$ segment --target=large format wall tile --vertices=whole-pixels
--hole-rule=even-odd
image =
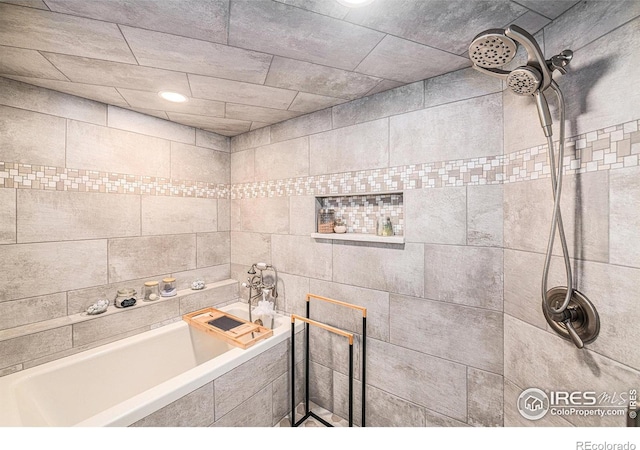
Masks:
[[[230,140],[228,137],[217,134],[199,129],[196,129],[196,145],[199,147],[209,148],[210,149],[223,152],[230,153]]]
[[[326,109],[294,118],[282,123],[275,124],[270,127],[270,142],[277,142],[296,138],[330,130],[332,126],[331,109]]]
[[[230,139],[230,152],[236,152],[269,144],[271,142],[270,135],[270,127],[265,127],[235,136]]]
[[[73,344],[70,326],[63,327],[23,336],[8,340],[0,341],[0,367],[5,368],[26,361],[35,359],[55,353],[63,351],[71,348]]]
[[[0,244],[11,244],[16,243],[16,201],[17,189],[0,189],[0,210],[3,212],[0,215]]]
[[[604,171],[568,176],[564,178],[561,205],[562,216],[570,255],[582,259],[601,261],[608,261],[609,224],[608,173]],[[550,178],[519,183],[508,183],[504,185],[504,216],[505,220],[504,235],[505,246],[510,248],[542,252],[546,251],[548,232],[551,221],[553,202]],[[562,254],[559,239],[555,239],[554,254]]]
[[[424,245],[407,243],[403,246],[386,245],[382,244],[374,245],[365,245],[357,243],[347,244],[336,244],[334,245],[333,266],[333,281],[384,291],[416,296],[422,296],[424,289]]]
[[[468,372],[468,420],[470,424],[478,426],[503,426],[503,401],[504,381],[502,376],[469,367]]]
[[[310,136],[310,174],[315,175],[387,167],[389,155],[388,138],[389,126],[387,118],[325,132]]]
[[[534,421],[529,420],[524,418],[516,407],[519,395],[526,389],[517,386],[505,378],[504,383],[504,426],[511,427],[570,427],[573,425],[560,416],[548,414],[541,419]]]
[[[136,64],[136,61],[131,52],[117,25],[109,23],[28,8],[17,7],[1,3],[0,8],[0,42],[6,45],[45,51],[56,51],[62,53]]]
[[[213,288],[201,291],[197,294],[193,294],[182,297],[179,301],[180,307],[180,315],[182,315],[209,307],[225,304],[238,299],[238,283],[233,280],[226,279],[218,283],[208,282],[208,286]],[[211,287],[211,284],[215,284],[215,286]]]
[[[389,293],[342,284],[311,279],[309,290],[313,294],[338,300],[367,308],[367,336],[384,341],[389,341]],[[317,300],[311,299],[310,309],[312,318],[342,329],[362,334],[362,313],[358,310],[354,310]]]
[[[210,382],[140,420],[134,423],[132,427],[184,427],[207,426],[214,422],[214,416],[213,383]]]
[[[140,197],[131,195],[118,195],[64,191],[18,190],[18,215],[17,220],[18,242],[24,243],[29,242],[58,241],[135,236],[140,235]]]
[[[503,223],[504,219],[503,208],[503,191],[504,189],[502,185],[488,185],[484,186],[467,186],[467,245],[493,246],[500,247],[503,245]]]
[[[230,178],[232,184],[254,182],[255,162],[255,150],[253,149],[231,153],[230,158]]]
[[[237,200],[236,203],[239,207],[240,211],[240,218],[242,231],[285,234],[289,232],[289,197],[260,197],[258,198],[253,198]]]
[[[113,106],[108,106],[108,127],[125,130],[188,144],[195,144],[195,131],[193,128],[149,116]]]
[[[67,95],[54,91],[3,78],[0,78],[0,104],[47,114],[93,123],[99,125],[106,125],[106,105],[82,98]]]
[[[278,284],[277,288],[279,297],[277,302],[276,309],[300,315],[305,317],[306,311],[306,294],[310,292],[310,282],[309,278],[303,277],[282,272],[278,272]]]
[[[366,427],[425,427],[425,413],[424,408],[408,401],[367,384],[366,395]],[[333,396],[334,414],[348,419],[348,377],[338,372],[333,371]],[[354,379],[353,388],[353,407],[354,425],[361,426],[361,382]]]
[[[172,235],[126,238],[109,240],[109,282],[116,282],[163,274],[169,272],[177,272],[196,268],[196,236],[192,234]]]
[[[541,282],[544,260],[544,255],[535,253],[504,249],[504,312],[510,315],[545,330],[547,326],[541,307]],[[566,285],[566,281],[556,280],[557,269],[550,273],[549,287],[560,285]]]
[[[315,363],[339,372],[348,375],[349,371],[349,347],[348,338],[317,327],[311,327],[310,336],[310,360]],[[355,379],[360,379],[360,337],[355,335],[352,348],[353,354],[353,371]],[[319,320],[324,323],[322,319]]]
[[[502,132],[502,105],[501,94],[492,94],[481,97],[466,100],[395,116],[390,118],[390,166],[460,159],[483,156],[490,156],[502,154],[503,145]]]
[[[408,242],[418,242],[452,244],[466,244],[466,211],[467,205],[466,188],[462,187],[452,188],[435,188],[408,190],[404,192],[405,216],[406,230],[405,235]]]
[[[417,82],[399,87],[373,96],[366,97],[343,104],[332,108],[333,126],[336,128],[348,126],[363,122],[382,118],[422,108],[424,95],[422,82]]]
[[[502,313],[410,297],[392,295],[390,301],[390,343],[475,367],[500,374],[503,370],[503,338]]]
[[[467,391],[466,366],[372,339],[368,344],[367,350],[368,354],[367,381],[375,387],[404,399],[410,399],[415,403],[459,420],[466,421],[467,417]]]
[[[53,116],[10,107],[0,106],[0,149],[0,157],[1,161],[14,162],[61,167],[65,167],[65,119]]]
[[[230,156],[228,153],[190,145],[175,142],[171,142],[171,177],[175,179],[201,181],[212,183],[225,184],[229,183],[229,172]]]
[[[98,285],[107,283],[107,249],[106,240],[84,240],[86,241],[51,243],[23,244],[3,246],[0,255],[0,267],[4,268],[4,275],[0,279],[0,301],[29,297]]]
[[[270,427],[273,423],[272,411],[273,407],[273,394],[272,385],[268,384],[267,386],[232,410],[223,416],[218,418],[214,424],[215,427]],[[243,389],[239,385],[238,388]]]
[[[141,213],[142,217],[142,235],[155,235],[206,232],[217,232],[217,200],[206,198],[193,198],[158,196],[142,196]]]
[[[73,337],[74,347],[78,347],[113,336],[115,336],[144,327],[162,322],[180,316],[179,303],[175,298],[141,308],[136,308],[126,312],[126,320],[122,316],[122,312],[101,317],[99,316],[93,320],[77,323],[73,325]]]
[[[170,148],[169,141],[126,131],[117,130],[69,120],[67,130],[67,144],[66,159],[68,167],[82,169],[170,178]]]
[[[259,147],[255,151],[255,181],[263,181],[299,177],[305,176],[309,175],[309,141],[308,137],[300,138]]]
[[[600,393],[623,392],[640,385],[640,373],[615,361],[585,349],[577,349],[572,342],[564,340],[552,333],[539,329],[505,314],[505,378],[520,386],[533,387],[550,390],[593,391]],[[624,426],[627,419],[623,416],[609,416],[601,418],[594,416],[583,417],[574,415],[565,417],[574,425],[589,426]],[[505,402],[506,407],[514,408],[512,404]]]
[[[230,263],[230,232],[217,232],[215,233],[197,233],[197,263],[198,267],[204,267]]]
[[[55,294],[4,302],[0,302],[0,330],[17,327],[38,321],[42,321],[62,317],[67,315],[67,297],[65,293],[57,293]]]
[[[241,232],[232,231],[230,234],[231,240],[231,262],[235,264],[239,264],[247,266],[246,272],[251,265],[258,262],[271,263],[271,240],[272,236],[268,234]],[[281,266],[277,266],[279,270],[283,270]]]
[[[289,217],[289,233],[299,235],[309,235],[316,231],[316,201],[314,196],[291,196],[289,199],[290,210]]]
[[[610,171],[610,189],[609,193],[610,219],[610,263],[636,267],[640,267],[640,241],[637,236],[640,229],[640,211],[638,207],[640,203],[640,167]]]
[[[495,78],[482,74],[471,68],[467,68],[424,80],[425,87],[424,96],[425,94],[424,108],[449,103],[502,91],[502,82]]]
[[[218,378],[214,382],[215,415],[218,420],[258,392],[265,386],[269,384],[286,372],[289,364],[288,343],[285,341],[267,350],[259,355]],[[271,413],[268,420],[271,421]]]
[[[425,245],[425,291],[424,296],[431,299],[502,311],[503,307],[503,249],[463,246],[439,245]]]
[[[308,236],[278,235],[272,235],[271,240],[273,263],[280,271],[309,277],[330,280],[332,275],[332,247],[331,243],[315,240]]]

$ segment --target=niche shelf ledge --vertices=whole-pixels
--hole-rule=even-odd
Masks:
[[[405,240],[404,236],[379,236],[371,234],[355,233],[312,233],[311,237],[315,239],[320,239],[341,241],[364,242],[382,243],[391,244],[404,244]]]

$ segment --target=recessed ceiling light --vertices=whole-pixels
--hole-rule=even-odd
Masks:
[[[179,103],[188,101],[187,97],[179,93],[168,91],[160,91],[158,94],[160,97],[166,100]]]
[[[338,2],[339,3],[343,5],[351,8],[364,6],[373,2],[373,0],[337,0]]]

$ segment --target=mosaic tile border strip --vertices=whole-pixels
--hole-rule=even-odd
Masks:
[[[550,177],[550,169],[547,159],[547,144],[501,155],[456,160],[341,173],[328,175],[293,178],[260,182],[235,184],[230,187],[230,199],[308,195],[322,196],[357,195],[436,187],[446,187],[511,183]],[[565,139],[565,156],[563,160],[563,170],[566,175],[638,166],[640,151],[640,121],[636,120]],[[557,140],[554,144],[557,151]]]
[[[547,145],[542,145],[502,155],[408,165],[387,168],[229,185],[204,182],[93,171],[9,162],[0,162],[0,188],[10,188],[67,191],[229,199],[306,195],[321,196],[357,195],[436,187],[445,187],[510,183],[550,177],[550,170],[547,160]],[[566,175],[638,166],[640,156],[640,120],[630,122],[590,132],[566,139],[566,149],[563,165]]]
[[[229,197],[229,185],[154,177],[113,173],[16,163],[0,162],[0,188],[34,189],[60,191],[127,194],[142,194],[160,196],[192,197],[225,199]]]

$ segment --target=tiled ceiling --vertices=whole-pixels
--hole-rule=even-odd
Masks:
[[[474,0],[375,0],[365,7],[349,8],[332,0],[0,0],[0,76],[134,110],[184,124],[231,136],[388,89],[470,66],[465,50],[474,36],[482,30],[516,24],[534,33],[575,4],[576,0]],[[171,103],[157,96],[160,90],[176,91],[190,97],[187,103]]]

